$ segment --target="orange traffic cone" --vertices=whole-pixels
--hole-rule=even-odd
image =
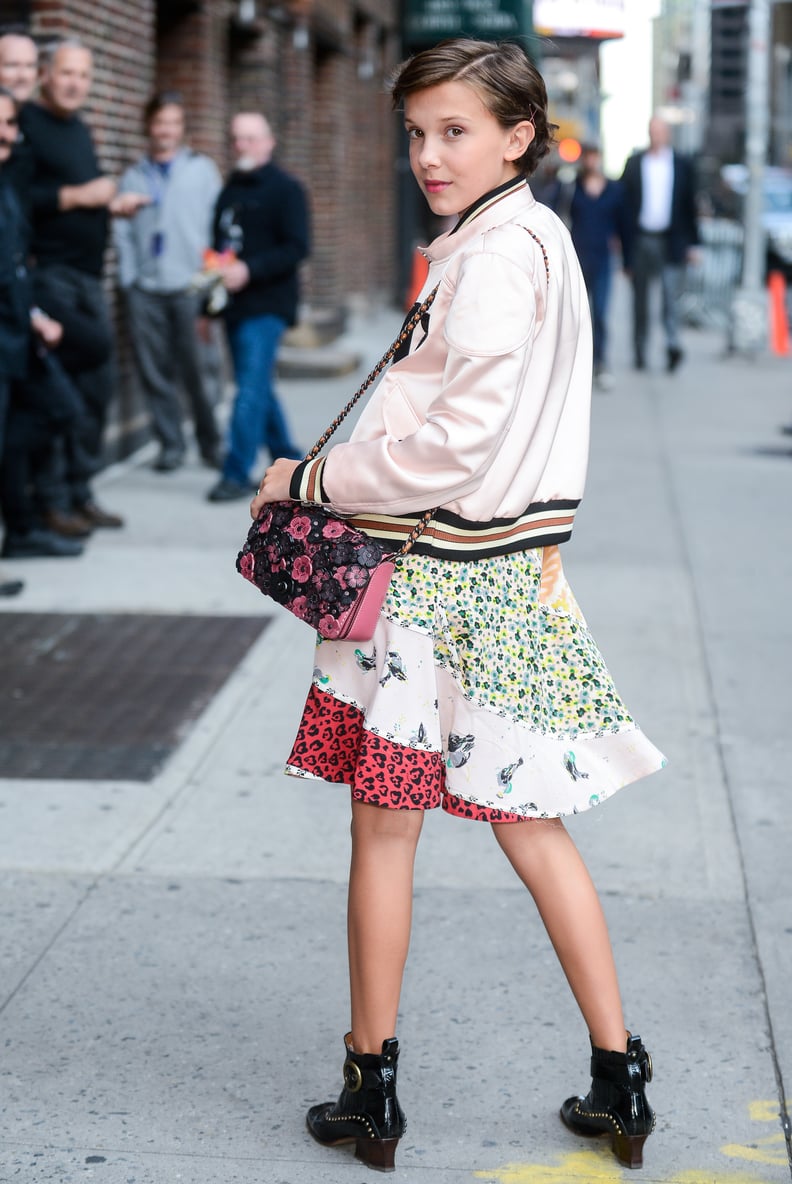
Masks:
[[[790,353],[789,325],[786,308],[786,282],[783,273],[779,271],[773,271],[769,273],[768,288],[770,304],[770,344],[773,354],[784,356]]]
[[[429,266],[428,261],[424,255],[416,248],[413,255],[411,275],[405,301],[405,310],[409,310],[416,302],[428,274]]]

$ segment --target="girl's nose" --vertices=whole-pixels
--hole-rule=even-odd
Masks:
[[[438,155],[436,146],[430,137],[426,136],[419,141],[418,162],[422,168],[428,168],[438,165]]]

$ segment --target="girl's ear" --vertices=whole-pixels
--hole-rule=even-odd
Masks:
[[[519,159],[528,148],[535,137],[535,128],[532,121],[522,120],[510,129],[505,155],[505,159],[510,161]]]

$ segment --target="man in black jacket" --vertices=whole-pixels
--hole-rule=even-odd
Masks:
[[[49,48],[43,56],[40,100],[25,104],[20,121],[33,160],[29,195],[32,226],[32,252],[37,262],[34,285],[36,299],[51,315],[65,323],[70,313],[77,312],[92,326],[90,356],[83,350],[66,366],[81,397],[84,409],[78,426],[68,434],[64,471],[54,468],[38,475],[36,483],[48,528],[67,535],[85,536],[95,527],[121,527],[122,518],[97,506],[90,489],[90,479],[101,468],[104,427],[109,403],[114,393],[113,332],[101,282],[110,215],[128,216],[135,212],[143,198],[134,194],[117,195],[115,181],[101,172],[90,130],[79,116],[92,84],[92,51],[75,40],[65,40]]]
[[[63,327],[33,305],[32,287],[27,267],[27,230],[18,196],[8,177],[8,163],[17,139],[19,104],[10,90],[0,86],[0,503],[5,531],[2,552],[4,558],[59,557],[81,554],[82,544],[36,528],[33,517],[25,518],[24,511],[27,495],[26,482],[17,479],[21,468],[27,474],[27,461],[39,445],[41,438],[40,418],[30,407],[33,379],[29,369],[35,342],[42,352],[61,341]],[[0,596],[14,595],[21,590],[23,582],[0,580]]]
[[[654,279],[661,278],[663,299],[662,313],[667,345],[667,370],[672,373],[683,359],[676,306],[684,265],[694,254],[693,248],[698,241],[694,172],[690,161],[671,149],[669,125],[659,117],[652,117],[649,126],[649,149],[629,157],[622,178],[626,209],[627,233],[624,245],[624,265],[633,282],[634,363],[637,369],[645,369],[648,332],[648,307],[650,287]]]
[[[222,478],[208,493],[209,501],[220,502],[249,497],[255,488],[250,476],[259,448],[265,445],[273,457],[301,458],[272,385],[278,346],[285,329],[296,322],[298,302],[298,266],[309,253],[309,221],[306,195],[301,183],[271,162],[275,141],[266,119],[259,113],[243,112],[233,118],[230,131],[237,163],[217,201],[214,222],[214,248],[230,255],[221,265],[224,286],[228,294],[224,316],[237,387]]]

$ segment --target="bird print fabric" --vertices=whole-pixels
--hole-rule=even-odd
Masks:
[[[557,546],[483,560],[452,562],[411,554],[399,560],[371,643],[319,641],[313,683],[287,768],[288,773],[351,785],[354,798],[397,808],[430,808],[439,804],[452,813],[492,821],[555,817],[579,813],[605,800],[619,788],[662,767],[664,758],[638,727],[622,701],[565,578]]]

